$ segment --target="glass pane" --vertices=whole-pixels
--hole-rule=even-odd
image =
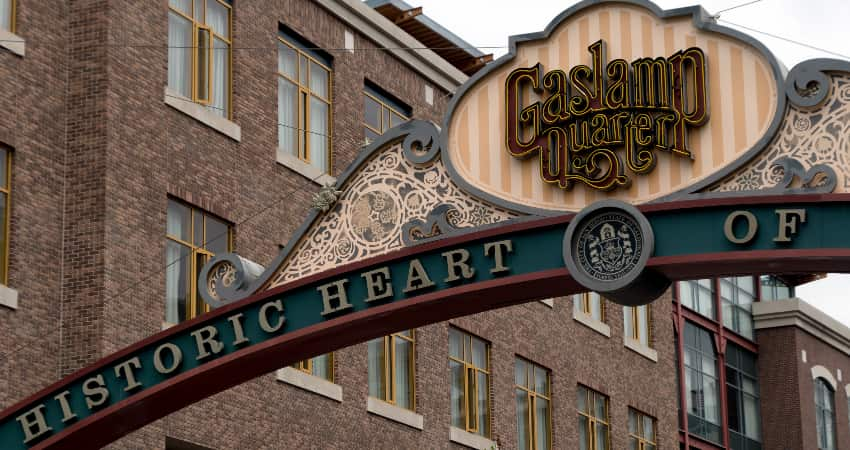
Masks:
[[[600,295],[594,292],[588,293],[590,304],[590,313],[591,317],[597,320],[601,321],[603,320],[602,313],[602,301]]]
[[[520,386],[528,386],[527,381],[527,364],[524,360],[517,358],[515,366],[515,383]]]
[[[633,324],[633,320],[634,308],[630,307],[623,307],[624,325],[624,336],[629,339],[633,339],[635,336],[635,332]]]
[[[677,286],[678,290],[678,297],[683,306],[690,307],[688,308],[694,309],[693,302],[693,295],[691,286],[690,282],[686,281],[680,281]]]
[[[529,422],[529,411],[528,396],[525,391],[516,388],[516,398],[517,420],[518,449],[531,449],[530,442],[531,440]]]
[[[167,228],[166,233],[169,235],[190,243],[190,228],[191,224],[190,219],[190,209],[184,205],[168,199],[167,212]]]
[[[224,222],[208,216],[206,218],[206,249],[207,249],[214,254],[225,253],[229,251],[228,240],[228,226]]]
[[[450,361],[451,383],[451,411],[452,425],[462,429],[466,429],[464,413],[465,409],[464,406],[466,401],[464,375],[464,365],[454,361]]]
[[[482,369],[487,369],[487,365],[486,352],[487,344],[483,341],[476,338],[472,338],[472,362],[475,367]]]
[[[168,87],[184,97],[191,98],[192,51],[193,42],[192,33],[193,26],[191,22],[178,14],[173,12],[169,12],[168,59]]]
[[[593,392],[594,412],[594,417],[607,421],[607,410],[606,399],[601,395]]]
[[[400,407],[413,410],[413,373],[411,369],[413,366],[413,344],[406,340],[399,338],[394,338],[393,341],[395,348],[395,367],[394,371],[395,377],[395,384],[396,404]]]
[[[369,396],[381,399],[386,401],[385,366],[386,357],[385,352],[384,337],[371,340],[368,343],[368,374]]]
[[[642,436],[648,440],[655,441],[655,433],[654,420],[647,416],[642,416],[643,432]]]
[[[229,39],[229,9],[216,0],[207,0],[206,24],[212,28],[213,32],[225,38]]]
[[[171,240],[166,240],[166,297],[165,318],[166,322],[175,324],[181,322],[186,319],[186,309],[188,301],[189,290],[189,286],[191,275],[191,268],[190,249]]]
[[[8,189],[7,183],[8,179],[8,169],[7,165],[8,161],[8,150],[0,148],[0,187]]]
[[[204,10],[204,1],[206,0],[194,0],[194,16],[193,16],[197,21],[201,22],[204,20],[202,20],[204,16],[203,12]]]
[[[535,410],[535,432],[536,450],[544,450],[549,448],[549,404],[547,400],[537,397],[534,402]]]
[[[329,381],[333,381],[332,380],[331,354],[324,354],[319,356],[312,359],[313,366],[312,369],[312,373],[313,375],[324,379]]]
[[[476,384],[477,392],[478,424],[478,434],[489,438],[489,410],[488,406],[489,398],[489,387],[487,375],[478,371]]]
[[[212,93],[211,104],[209,108],[212,112],[220,116],[225,117],[229,116],[230,88],[229,74],[230,54],[230,49],[228,43],[218,38],[213,39],[212,71],[211,75]]]
[[[210,52],[211,44],[210,33],[209,29],[197,28],[197,46],[195,55],[195,92],[196,98],[200,101],[206,101],[210,100],[210,86],[209,82],[210,68]]]
[[[5,256],[8,251],[8,246],[6,236],[6,224],[8,219],[7,214],[7,198],[8,194],[4,193],[0,193],[0,256]],[[2,258],[0,258],[0,282],[4,282],[6,278],[6,266],[3,262]]]
[[[206,312],[205,303],[201,297],[197,294],[197,290],[193,290],[190,294],[190,299],[194,300],[194,304],[190,306],[190,318],[196,317]],[[191,275],[193,280],[199,280],[200,276],[200,271],[208,259],[207,255],[200,253],[194,253],[194,271]]]
[[[193,210],[193,223],[192,221],[193,229],[192,238],[191,242],[195,245],[199,247],[204,247],[204,229],[203,216],[199,210]]]
[[[365,139],[364,144],[368,144],[374,141],[379,135],[380,134],[376,133],[370,129],[364,127],[364,133]]]
[[[449,328],[449,352],[450,356],[459,359],[463,360],[462,345],[463,337],[460,331],[453,328]]]
[[[586,416],[579,415],[578,422],[579,438],[580,450],[590,450],[590,431],[589,420]]]
[[[383,115],[382,126],[381,131],[383,132],[389,129],[390,117],[389,119],[390,114],[388,109],[384,108],[383,111]]]
[[[535,385],[534,388],[535,392],[548,396],[548,378],[546,370],[538,366],[534,366],[534,381]]]
[[[303,55],[298,55],[300,56],[299,77],[299,82],[302,86],[307,87],[308,85],[308,81],[309,61],[307,57]]]
[[[380,104],[370,97],[365,95],[364,96],[364,111],[365,123],[375,129],[380,131],[380,120],[381,108]]]
[[[760,440],[760,419],[758,399],[745,394],[743,404],[744,427],[745,435],[748,437],[755,440]]]
[[[577,391],[577,407],[579,411],[584,412],[590,412],[588,405],[587,400],[587,391],[584,387],[579,387]]]
[[[737,277],[736,281],[739,288],[743,290],[752,295],[755,295],[755,288],[754,286],[753,277],[748,276],[744,277]]]
[[[327,104],[313,96],[310,96],[310,102],[309,153],[310,163],[321,170],[323,173],[327,173],[329,169],[329,109]]]
[[[192,0],[169,0],[169,5],[173,8],[178,10],[184,13],[189,16],[193,15],[192,14],[191,8]]]
[[[279,141],[278,146],[279,150],[286,154],[298,156],[297,130],[298,126],[298,99],[297,95],[298,91],[296,85],[284,79],[279,77],[278,82],[278,121]]]
[[[286,45],[278,41],[278,71],[294,80],[298,80],[297,71],[297,55],[296,51],[287,45]]]
[[[406,118],[401,115],[397,114],[394,112],[392,112],[390,117],[391,119],[390,127],[394,127],[399,125],[407,120]]]
[[[629,409],[628,427],[630,433],[634,434],[638,434],[638,419],[637,415],[633,410]]]
[[[325,99],[329,98],[329,75],[327,70],[315,63],[311,62],[310,65],[310,90],[315,94]]]
[[[649,346],[649,340],[648,305],[638,306],[635,310],[636,310],[638,321],[638,338],[639,342],[646,346]]]

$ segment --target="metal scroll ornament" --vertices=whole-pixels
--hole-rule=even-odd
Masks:
[[[654,247],[654,235],[648,220],[634,207],[621,201],[605,200],[591,205],[578,214],[567,228],[564,240],[563,254],[566,265],[574,279],[590,290],[600,293],[610,300],[626,306],[637,306],[649,303],[660,296],[671,284],[664,276],[645,268]]]

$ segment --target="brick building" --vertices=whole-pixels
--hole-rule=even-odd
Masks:
[[[0,289],[0,410],[53,381],[207,308],[197,296],[197,271],[211,255],[231,250],[260,263],[269,263],[309,213],[314,193],[341,173],[367,141],[409,117],[440,122],[452,92],[489,60],[457,37],[401,1],[316,0],[242,1],[0,0],[0,103],[0,147],[4,153],[2,285]],[[779,277],[742,277],[680,283],[648,308],[624,309],[593,294],[536,302],[441,323],[340,350],[264,376],[179,411],[112,444],[115,449],[394,448],[676,448],[678,441],[697,449],[850,448],[844,373],[850,374],[850,331],[797,299]],[[814,447],[835,430],[838,447]]]

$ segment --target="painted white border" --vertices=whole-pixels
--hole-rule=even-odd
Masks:
[[[208,111],[203,105],[198,104],[165,86],[164,97],[164,102],[169,106],[193,118],[224,135],[229,137],[237,142],[241,142],[241,128],[235,123],[225,118]]]
[[[539,300],[539,302],[550,307],[550,308],[554,308],[554,298],[549,298],[545,299]]]
[[[372,397],[368,397],[367,410],[368,412],[411,427],[420,430],[424,430],[424,420],[423,416],[415,412],[383,401]]]
[[[829,383],[835,392],[838,388],[838,384],[836,380],[832,374],[828,369],[820,365],[816,365],[811,368],[811,372],[813,380],[819,378],[823,379]]]
[[[645,345],[639,341],[634,339],[629,338],[624,336],[624,346],[630,350],[635,352],[640,355],[648,359],[653,362],[658,363],[658,356],[657,351]]]
[[[5,48],[18,56],[25,57],[26,47],[25,40],[21,37],[13,33],[6,30],[0,29],[0,47]]]
[[[291,367],[286,367],[277,370],[276,375],[277,380],[294,386],[307,391],[329,398],[338,402],[342,402],[343,398],[343,392],[341,386]]]
[[[495,442],[482,436],[468,432],[464,430],[451,426],[450,429],[450,441],[463,445],[470,448],[481,450],[489,450],[497,447]]]
[[[18,291],[14,289],[4,285],[0,284],[0,306],[4,306],[13,310],[17,310],[19,305],[18,302]]]
[[[603,322],[596,319],[589,315],[578,312],[573,307],[573,318],[578,322],[597,332],[602,335],[610,338],[611,334],[610,327]]]

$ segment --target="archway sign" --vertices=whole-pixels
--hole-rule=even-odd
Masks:
[[[510,52],[471,78],[455,95],[441,128],[416,120],[393,129],[367,147],[333,187],[328,186],[315,197],[315,210],[281,254],[266,269],[234,254],[219,255],[205,266],[200,281],[212,312],[162,332],[91,365],[1,412],[0,449],[87,448],[103,445],[191,403],[299,360],[408,328],[538,299],[594,290],[623,305],[647,304],[663,292],[673,280],[737,274],[850,271],[850,63],[823,59],[806,61],[787,73],[764,46],[747,35],[719,26],[700,6],[666,11],[642,0],[603,2],[592,0],[575,5],[554,19],[543,32],[510,38]]]

